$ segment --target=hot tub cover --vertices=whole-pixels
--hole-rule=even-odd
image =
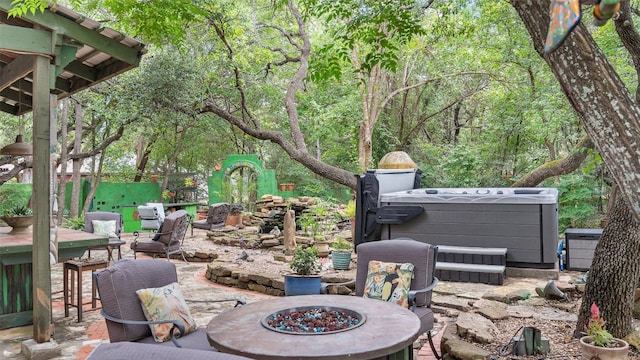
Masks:
[[[558,197],[558,191],[554,188],[421,188],[380,194],[380,203],[396,202],[407,203],[490,203],[513,204],[553,204],[557,203]]]

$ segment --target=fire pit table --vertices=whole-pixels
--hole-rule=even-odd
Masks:
[[[307,295],[274,298],[244,305],[224,312],[211,320],[208,325],[207,334],[210,344],[223,352],[231,353],[257,359],[289,359],[293,358],[316,359],[379,359],[392,354],[397,358],[408,358],[408,348],[419,336],[420,321],[416,315],[409,310],[397,304],[360,297],[341,295]],[[321,327],[313,331],[302,332],[284,331],[269,325],[273,320],[295,312],[308,311],[310,317],[317,316],[317,308],[324,312],[332,313],[350,323],[348,327],[330,331],[323,331]]]

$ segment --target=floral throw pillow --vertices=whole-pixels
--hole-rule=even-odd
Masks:
[[[116,230],[116,220],[100,221],[102,220],[92,220],[93,232],[94,234],[102,236],[106,236],[112,238],[117,237]]]
[[[185,335],[196,330],[197,326],[184,299],[179,284],[174,282],[163,287],[142,289],[136,291],[141,303],[143,311],[147,320],[151,321],[166,320],[176,320],[182,323],[185,329]],[[172,322],[164,324],[155,324],[149,325],[156,342],[164,342],[170,339],[170,331],[173,326]]]
[[[411,281],[413,274],[414,265],[410,263],[394,263],[371,260],[368,264],[368,272],[365,284],[364,293],[364,297],[386,301],[393,302],[408,308],[408,293],[410,289]]]

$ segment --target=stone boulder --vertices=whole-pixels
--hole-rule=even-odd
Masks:
[[[457,330],[457,335],[464,339],[481,343],[492,343],[498,330],[494,324],[488,319],[481,315],[476,313],[462,312],[457,318],[455,323]]]
[[[445,357],[461,360],[483,360],[491,358],[491,353],[462,339],[457,335],[455,326],[449,326],[445,327],[441,340],[441,351]]]

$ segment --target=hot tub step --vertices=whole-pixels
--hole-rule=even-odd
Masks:
[[[493,284],[500,285],[504,282],[506,266],[506,258],[507,248],[501,248],[466,247],[456,246],[438,246],[438,257],[436,265],[436,276],[442,280]]]

